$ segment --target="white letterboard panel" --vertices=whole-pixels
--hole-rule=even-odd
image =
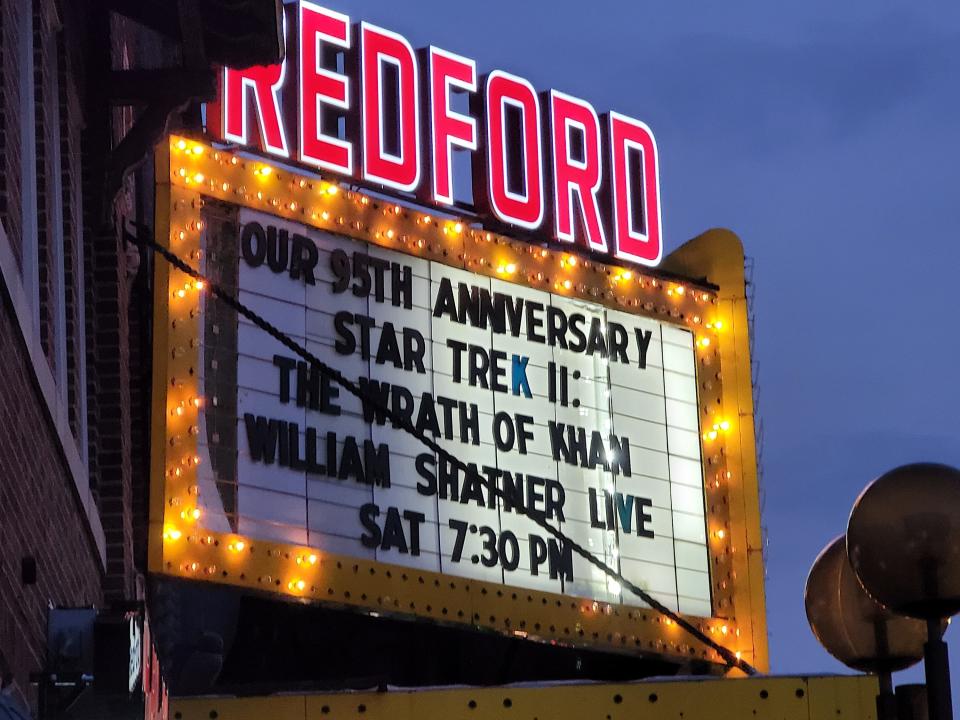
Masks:
[[[711,600],[693,333],[685,328],[427,261],[242,209],[238,278],[241,301],[400,414],[472,468],[464,474],[344,389],[323,380],[282,345],[241,317],[237,331],[236,446],[234,513],[227,512],[236,531],[258,538],[307,544],[323,551],[519,587],[640,606],[644,604],[538,525],[532,515],[540,516],[673,610],[710,616]],[[304,238],[319,250],[313,273],[294,272]],[[491,495],[490,482],[506,496]]]

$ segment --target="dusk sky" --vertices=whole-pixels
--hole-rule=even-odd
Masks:
[[[668,251],[710,227],[725,226],[739,234],[755,264],[757,326],[753,351],[760,364],[759,410],[764,426],[763,524],[766,529],[767,600],[773,672],[795,674],[845,671],[822,650],[808,629],[803,608],[803,586],[812,560],[828,541],[843,531],[856,494],[876,475],[904,461],[933,460],[960,466],[960,396],[956,384],[960,339],[957,316],[960,305],[960,72],[960,3],[952,1],[865,1],[645,3],[609,0],[587,2],[495,0],[473,4],[436,0],[398,3],[393,0],[328,0],[327,6],[404,34],[416,47],[432,44],[476,58],[480,73],[499,68],[527,77],[539,89],[555,88],[590,100],[601,111],[612,109],[646,120],[659,138],[664,232]],[[960,696],[960,634],[950,633],[955,702]],[[919,681],[918,669],[898,675],[894,682]]]

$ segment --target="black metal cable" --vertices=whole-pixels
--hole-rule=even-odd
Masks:
[[[342,375],[338,370],[327,365],[295,341],[240,302],[218,284],[211,281],[171,251],[157,243],[144,232],[132,238],[137,243],[159,254],[172,265],[186,274],[204,283],[209,292],[289,349],[318,369],[324,375],[336,382],[351,394],[389,418],[394,425],[401,428],[467,476],[480,482],[494,495],[501,499],[506,499],[504,492],[493,482],[470,467],[421,431],[417,430],[409,420],[395,414],[389,406],[368,395],[356,384]],[[708,636],[701,630],[661,603],[548,522],[538,513],[528,513],[519,507],[518,512],[522,512],[540,527],[646,603],[718,653],[730,667],[737,667],[749,675],[758,674],[757,669]]]

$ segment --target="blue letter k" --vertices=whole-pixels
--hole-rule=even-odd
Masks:
[[[512,357],[512,393],[515,395],[520,395],[521,389],[525,397],[529,398],[533,396],[529,385],[526,370],[529,358],[525,356],[522,357],[515,354]]]

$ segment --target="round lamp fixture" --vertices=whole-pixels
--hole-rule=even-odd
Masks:
[[[917,463],[896,468],[876,479],[859,496],[852,509],[847,528],[847,551],[853,569],[864,588],[874,599],[897,613],[928,620],[947,618],[960,611],[960,470],[944,465],[929,463]]]
[[[894,614],[871,598],[863,589],[849,564],[844,537],[840,536],[831,542],[816,559],[807,578],[804,601],[808,621],[814,634],[825,649],[839,661],[856,670],[881,674],[896,672],[917,663],[923,656],[927,630],[924,622]]]

